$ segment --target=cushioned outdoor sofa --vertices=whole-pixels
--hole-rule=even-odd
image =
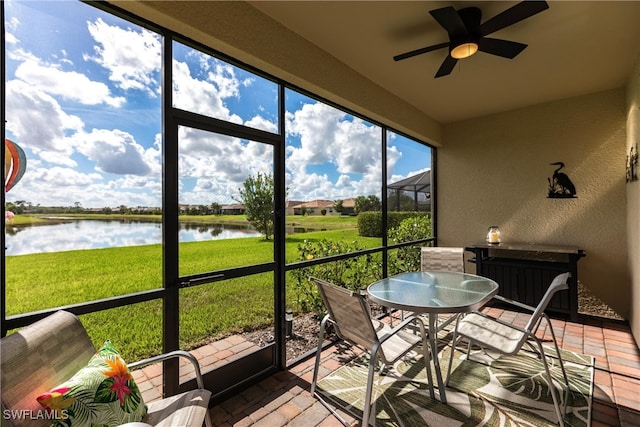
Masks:
[[[126,365],[108,342],[97,351],[79,319],[69,312],[59,311],[0,340],[2,426],[48,426],[58,422],[65,425],[86,425],[92,419],[102,424],[116,425],[141,422],[147,425],[171,427],[201,427],[204,421],[208,427],[212,426],[207,411],[211,394],[203,385],[197,360],[187,352],[178,351]],[[139,390],[128,370],[171,357],[187,357],[195,366],[198,389],[149,403],[142,402]],[[83,388],[82,382],[89,384],[89,390]],[[103,414],[105,408],[113,413]]]

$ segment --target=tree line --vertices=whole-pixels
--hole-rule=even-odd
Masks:
[[[250,224],[268,240],[273,235],[274,189],[273,176],[269,174],[258,173],[254,176],[251,176],[244,181],[242,186],[239,190],[239,195],[235,200],[244,206],[246,218]],[[97,209],[91,208],[83,208],[80,202],[76,202],[71,206],[46,207],[39,204],[35,205],[23,200],[6,203],[6,210],[11,211],[16,214],[80,214],[85,213],[155,215],[162,215],[162,207],[129,207],[121,204],[118,208],[106,207]],[[372,195],[355,197],[353,213],[357,215],[362,212],[381,211],[382,205],[379,197]],[[221,215],[222,207],[218,202],[214,202],[209,205],[189,205],[181,209],[181,214],[192,215]],[[344,200],[335,200],[333,206],[334,210],[342,215],[348,212],[344,205]],[[409,198],[403,204],[413,200]]]

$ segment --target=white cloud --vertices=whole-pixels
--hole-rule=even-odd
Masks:
[[[258,115],[245,122],[244,124],[249,127],[262,130],[273,133],[278,133],[278,128],[277,124],[263,117]]]
[[[177,61],[173,61],[173,91],[174,105],[179,108],[186,110],[240,124],[242,120],[239,116],[232,114],[222,101],[222,97],[218,94],[217,87],[210,82],[193,78],[187,63]]]
[[[6,45],[14,45],[18,43],[19,42],[17,38],[12,34],[8,32],[6,32],[5,35],[6,35],[5,40]]]
[[[233,203],[233,199],[238,196],[238,190],[246,179],[258,172],[265,173],[271,173],[273,165],[273,149],[270,145],[249,141],[243,141],[239,139],[188,128],[181,127],[179,131],[179,175],[181,180],[180,203],[209,204],[214,201],[221,203]],[[184,184],[188,181],[195,181],[194,188],[189,188]]]
[[[240,82],[235,76],[234,70],[231,65],[218,62],[214,64],[213,70],[208,73],[208,80],[215,84],[217,89],[217,93],[220,98],[239,97],[239,90]]]
[[[248,159],[250,163],[256,163],[251,167],[262,170],[264,165],[272,165],[273,161],[273,150],[270,145],[253,141],[249,141],[246,146],[246,156],[245,161]]]
[[[119,87],[125,90],[134,89],[146,91],[151,96],[157,93],[159,84],[155,77],[161,68],[162,53],[160,36],[140,27],[139,31],[109,25],[99,18],[92,22],[87,22],[87,27],[91,35],[100,46],[94,46],[95,56],[85,56],[85,60],[92,60],[109,70],[110,74],[109,79]]]
[[[7,122],[5,127],[16,136],[16,142],[22,145],[27,146],[35,151],[51,151],[70,156],[73,151],[71,147],[64,142],[65,134],[76,132],[82,129],[83,123],[79,117],[65,113],[54,98],[19,80],[13,80],[6,83]]]
[[[125,98],[111,96],[108,86],[101,82],[92,81],[84,75],[74,71],[63,71],[52,65],[44,66],[34,61],[26,61],[19,65],[15,73],[16,77],[26,82],[33,87],[45,93],[81,103],[87,105],[97,105],[103,103],[113,107],[118,107],[125,103]]]
[[[382,162],[380,158],[378,160],[367,165],[366,170],[362,175],[362,178],[352,184],[353,191],[350,196],[367,195],[375,195],[380,198],[381,197],[382,175]]]
[[[352,182],[352,181],[349,175],[341,175],[338,179],[336,183],[337,186],[340,187],[344,187],[351,186]]]
[[[189,51],[188,56],[197,60],[191,63],[182,62],[177,60],[173,61],[173,97],[174,105],[178,108],[238,124],[243,124],[250,127],[275,133],[279,130],[277,124],[260,115],[256,115],[243,122],[242,118],[227,107],[224,99],[231,98],[240,98],[240,88],[250,86],[253,81],[250,77],[241,81],[235,76],[235,72],[233,67],[198,51]]]
[[[71,168],[77,167],[78,163],[70,157],[68,153],[62,153],[54,151],[41,150],[32,150],[37,154],[39,159],[41,159],[45,161],[49,164],[59,165]],[[30,165],[32,159],[28,159],[28,164]]]
[[[251,141],[247,142],[239,139],[188,128],[180,128],[179,144],[180,156],[180,177],[215,177],[236,182],[242,182],[250,175],[257,171],[265,171],[271,168],[273,157],[273,150],[271,146]]]
[[[236,203],[236,199],[238,195],[238,189],[241,186],[236,183],[217,181],[202,178],[197,180],[192,190],[188,192],[182,192],[180,195],[180,203],[184,203],[200,205],[209,205],[214,202],[222,204],[229,204]]]
[[[7,58],[13,61],[20,62],[27,61],[38,62],[40,61],[38,57],[31,53],[21,48],[13,48],[6,51]]]
[[[334,162],[337,167],[337,171],[341,173],[365,173],[370,170],[371,166],[375,164],[379,164],[381,159],[381,130],[379,127],[367,125],[360,119],[355,119],[352,121],[343,121],[338,124],[339,130],[336,135],[336,140],[332,142],[334,147],[333,151],[335,158]]]
[[[379,127],[370,125],[357,118],[350,118],[346,113],[321,103],[303,105],[301,109],[293,113],[287,113],[287,131],[289,137],[300,137],[300,147],[288,145],[287,150],[287,167],[289,171],[290,198],[308,200],[312,198],[332,199],[353,197],[358,195],[379,194],[381,186],[381,131]],[[332,183],[328,175],[308,172],[313,166],[333,168],[340,176]]]
[[[321,103],[306,104],[300,109],[293,113],[287,112],[286,117],[286,127],[288,134],[295,136],[299,136],[301,144],[300,148],[293,149],[290,155],[290,161],[296,164],[302,165],[307,164],[319,164],[333,160],[332,151],[333,146],[332,141],[334,141],[338,130],[337,123],[345,117],[345,113]]]
[[[54,167],[49,168],[30,168],[29,173],[24,175],[28,180],[25,185],[30,182],[38,187],[84,187],[102,179],[101,175],[96,173],[86,174],[70,168]]]
[[[7,51],[8,58],[19,63],[15,72],[15,77],[22,80],[30,86],[37,88],[43,92],[54,96],[58,96],[87,105],[97,105],[102,103],[115,107],[119,107],[125,102],[124,98],[111,96],[108,86],[104,83],[90,80],[87,76],[76,71],[65,71],[59,64],[74,65],[68,57],[67,50],[60,49],[60,56],[51,53],[53,58],[58,58],[60,64],[49,63],[40,59],[32,53],[18,46],[20,42],[15,36],[11,35],[6,40],[8,45],[14,47]],[[9,30],[17,30],[20,25],[19,21],[14,17],[9,20],[7,25]]]
[[[227,136],[181,126],[179,129],[179,150],[181,155],[204,156],[221,156],[225,147],[228,149],[233,145],[234,138]]]
[[[160,177],[144,177],[126,176],[115,180],[105,181],[103,175],[94,172],[86,173],[70,168],[42,168],[30,163],[22,181],[7,194],[7,200],[11,201],[20,200],[25,200],[45,206],[72,206],[77,200],[84,208],[115,207],[120,205],[133,206],[161,206],[161,182]]]
[[[151,168],[145,161],[145,148],[138,144],[130,133],[119,130],[94,129],[89,133],[79,132],[70,137],[69,141],[73,144],[77,151],[96,163],[96,169],[102,172],[121,175],[147,175],[151,172]],[[157,150],[152,149],[156,154]]]
[[[288,199],[293,200],[303,200],[326,199],[333,197],[340,198],[340,193],[330,181],[327,175],[322,175],[314,173],[308,174],[294,174],[287,181],[289,185]]]
[[[149,176],[157,176],[159,180],[162,175],[162,135],[159,133],[155,135],[153,144],[148,148],[144,150],[143,155],[143,162],[149,167],[150,171]]]
[[[15,17],[11,17],[5,20],[5,42],[8,44],[14,44],[18,42],[17,38],[12,33],[16,31],[20,25],[19,19]]]
[[[348,121],[346,114],[332,107],[319,103],[314,104],[305,104],[303,108],[292,114],[287,113],[287,132],[291,135],[300,137],[301,147],[290,149],[290,160],[295,163],[306,164],[321,164],[327,162],[334,164],[340,173],[364,173],[370,164],[377,162],[381,155],[381,132],[379,127],[369,125],[357,118]]]
[[[402,157],[403,155],[401,151],[395,146],[389,145],[386,152],[387,160],[387,176],[390,177],[392,176],[395,166]],[[395,179],[393,180],[390,179],[389,182],[395,182]]]

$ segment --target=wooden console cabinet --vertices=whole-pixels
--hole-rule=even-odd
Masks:
[[[548,311],[562,313],[569,316],[571,320],[576,320],[578,311],[577,281],[578,279],[577,262],[586,255],[584,251],[576,247],[570,246],[536,245],[531,244],[507,243],[492,244],[486,243],[480,243],[467,246],[464,250],[474,252],[474,257],[468,261],[476,264],[476,274],[493,279],[500,287],[498,294],[511,299],[533,306],[537,305],[555,276],[564,272],[570,272],[569,289],[556,294],[548,307]]]

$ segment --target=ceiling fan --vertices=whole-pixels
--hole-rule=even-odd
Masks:
[[[433,10],[429,12],[435,19],[448,33],[450,41],[414,50],[395,56],[393,60],[398,61],[443,48],[448,47],[449,53],[436,73],[435,78],[450,74],[459,59],[467,58],[479,51],[511,59],[515,57],[526,48],[527,44],[505,40],[486,37],[486,36],[530,17],[549,8],[545,1],[522,1],[481,24],[482,12],[478,7],[468,7],[457,10],[450,6]]]

